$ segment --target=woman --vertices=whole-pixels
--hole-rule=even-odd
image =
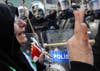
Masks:
[[[21,41],[21,37],[25,37],[23,33],[23,31],[22,29],[19,33],[18,30],[18,28],[15,32],[14,34],[14,18],[10,9],[7,5],[1,4],[0,5],[0,34],[1,32],[0,37],[0,43],[1,41],[0,48],[0,71],[12,71],[10,70],[17,71],[34,71],[34,70],[30,65],[25,57],[22,52],[21,53],[19,46],[20,48],[20,44],[16,41],[18,40],[21,44],[22,43],[26,41],[26,39],[22,40]],[[25,27],[25,23],[24,25],[22,21],[17,21],[19,22],[16,22],[19,26],[20,25],[20,27],[23,27],[21,28]],[[15,38],[15,34],[16,32],[16,36]],[[20,24],[19,24],[17,23],[22,23]],[[19,27],[17,26],[17,27],[15,29]],[[17,39],[16,38],[17,36]]]

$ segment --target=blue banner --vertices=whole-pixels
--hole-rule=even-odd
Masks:
[[[64,62],[69,63],[69,55],[67,50],[61,50],[53,51],[55,50],[50,50],[50,53],[52,57],[52,62],[62,62],[63,63]]]

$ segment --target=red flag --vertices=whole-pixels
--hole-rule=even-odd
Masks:
[[[42,52],[40,48],[37,44],[38,43],[33,42],[31,45],[31,56],[34,62],[36,62],[38,59],[41,53]]]

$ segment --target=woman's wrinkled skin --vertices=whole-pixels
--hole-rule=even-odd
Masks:
[[[87,32],[87,27],[85,23],[83,23],[84,13],[84,11],[82,10],[76,10],[74,11],[75,21],[75,25],[74,34],[68,41],[68,47],[70,55],[70,60],[73,61],[78,61],[86,63],[93,65],[93,56],[91,55],[93,55],[91,46],[90,46]]]
[[[14,25],[14,29],[16,36],[17,39],[20,44],[23,44],[27,42],[27,40],[26,36],[24,32],[25,32],[25,28],[26,24],[23,20],[19,19],[16,21],[15,21]]]

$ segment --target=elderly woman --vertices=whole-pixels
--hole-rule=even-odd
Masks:
[[[26,24],[23,20],[17,19],[15,20],[14,12],[13,14],[12,12],[12,8],[7,5],[3,4],[0,3],[0,24],[1,22],[0,27],[0,33],[1,33],[0,37],[0,41],[2,42],[0,49],[0,70],[7,71],[12,71],[10,70],[17,71],[35,71],[39,70],[37,71],[41,70],[44,71],[42,70],[46,67],[42,64],[41,65],[42,60],[41,62],[41,58],[43,58],[44,54],[41,55],[39,60],[36,63],[36,64],[23,53],[20,49],[21,44],[26,43],[27,41],[27,39],[24,33],[25,32],[25,28]],[[35,64],[32,64],[33,63]]]
[[[11,71],[11,70],[15,71],[13,70],[18,71],[34,71],[33,69],[29,64],[27,60],[20,50],[20,43],[19,45],[18,40],[21,44],[27,41],[27,40],[24,35],[23,32],[24,32],[23,27],[25,27],[25,23],[22,21],[21,20],[16,22],[15,29],[16,30],[14,34],[14,18],[10,9],[7,5],[1,4],[0,5],[0,34],[1,32],[0,36],[0,40],[1,42],[0,47],[1,45],[0,50],[0,70],[5,71]],[[20,31],[17,30],[21,27],[23,29],[20,29]],[[23,36],[23,38],[25,39],[21,40]],[[15,38],[15,34],[16,32],[16,36]],[[17,36],[17,40],[16,38]]]

